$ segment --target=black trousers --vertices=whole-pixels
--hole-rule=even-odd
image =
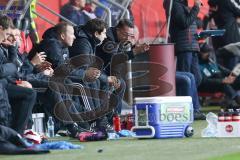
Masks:
[[[12,128],[18,132],[18,133],[23,134],[23,133],[26,128],[28,121],[32,114],[32,110],[34,105],[36,101],[36,91],[35,91],[32,89],[26,88],[12,84],[8,84],[6,88],[6,89],[8,93],[9,100],[12,108]]]
[[[233,84],[225,84],[221,83],[218,81],[213,81],[204,83],[204,80],[201,84],[198,89],[199,91],[210,92],[216,92],[220,91],[225,93],[228,98],[232,99],[236,97],[237,96],[239,96],[239,93],[236,91],[240,90],[240,77],[237,77],[237,78],[234,82]],[[220,77],[223,79],[224,77],[225,76]]]
[[[6,87],[8,83],[7,82],[5,79],[0,79],[0,125],[6,126],[10,127],[12,119],[12,114],[11,107],[9,103],[8,94],[6,90]]]
[[[0,154],[7,154],[11,155],[18,154],[34,154],[45,153],[49,153],[49,151],[48,150],[30,149],[29,150],[28,145],[25,141],[17,132],[10,128],[0,125]]]
[[[21,148],[25,148],[27,147],[21,144],[22,140],[20,136],[17,135],[19,134],[10,128],[0,125],[0,154],[13,154],[19,151],[20,151]]]
[[[72,118],[69,116],[68,115],[68,111],[65,103],[63,102],[67,101],[71,101],[73,104],[75,111],[77,111],[78,105],[79,105],[79,101],[74,101],[79,99],[73,99],[73,97],[69,94],[67,88],[63,85],[65,84],[50,82],[47,90],[41,98],[43,103],[43,106],[48,117],[49,116],[53,116],[56,125],[55,126],[55,130],[57,131],[61,126],[62,125],[72,124],[73,122]]]

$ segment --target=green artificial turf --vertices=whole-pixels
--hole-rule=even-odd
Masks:
[[[74,143],[83,145],[85,149],[79,150],[75,150],[53,151],[49,154],[39,155],[29,155],[7,156],[0,156],[0,160],[205,160],[203,159],[217,160],[218,158],[222,160],[228,157],[240,157],[240,138],[201,138],[201,130],[207,125],[205,121],[195,121],[193,125],[195,129],[195,135],[191,138],[165,139],[148,139],[144,140],[132,139],[125,139],[110,141],[89,142],[81,143],[76,140],[65,138],[57,138],[60,140],[66,140]],[[102,150],[102,153],[97,151]],[[232,158],[229,159],[233,160]]]
[[[210,160],[239,160],[240,158],[240,153],[236,153],[232,154],[223,156],[221,156],[209,159]]]

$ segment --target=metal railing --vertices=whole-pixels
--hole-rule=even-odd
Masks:
[[[120,15],[121,18],[120,19],[125,15],[126,20],[127,19],[130,19],[130,14],[127,8],[128,7],[125,7],[122,5],[112,0],[107,0],[107,2],[117,7],[122,10],[123,10],[121,17]]]
[[[112,25],[111,15],[111,11],[110,8],[107,7],[103,4],[97,1],[93,0],[91,2],[95,4],[104,9],[107,13],[107,21],[108,19],[107,23],[110,28]]]
[[[4,9],[0,12],[3,14],[9,14],[12,6],[15,4],[13,3],[17,1],[17,0],[9,0],[6,5],[5,9]],[[30,5],[30,3],[28,6],[28,4],[25,6],[21,6],[24,8],[23,11],[19,12],[21,11],[18,11],[19,15],[23,15],[21,14],[25,15],[26,13],[25,9],[26,11]],[[21,3],[23,4],[24,2],[24,0],[18,0],[18,3],[18,4]],[[14,13],[18,12],[17,11],[16,7],[15,9],[14,7]]]
[[[131,2],[133,0],[126,0],[126,4],[124,6],[125,9],[122,14],[120,18],[121,20],[125,14],[125,12],[127,16],[128,14],[128,19],[130,19],[130,15],[128,9],[127,8]],[[126,16],[126,18],[127,18],[127,17]]]
[[[4,11],[2,12],[5,14],[6,14],[13,4],[15,0],[9,0],[6,6]]]
[[[23,19],[25,15],[29,9],[30,6],[33,0],[28,0],[30,1],[27,1],[20,16],[19,19]]]
[[[55,25],[57,25],[55,23],[48,19],[44,16],[34,11],[32,11],[33,13],[37,15],[37,16],[50,24],[54,26]]]
[[[168,43],[169,30],[170,26],[171,17],[171,13],[173,4],[173,0],[170,0],[169,11],[168,15],[167,24],[166,36],[165,43]]]
[[[74,23],[65,17],[55,12],[51,9],[49,8],[45,5],[40,2],[37,2],[37,6],[38,5],[45,9],[51,13],[57,16],[68,23],[69,23],[74,26],[78,25]],[[107,13],[108,19],[107,23],[109,27],[112,26],[111,19],[111,10],[103,4],[97,1],[93,0],[91,2],[95,4],[104,9]],[[53,25],[54,23],[49,20],[45,17],[39,14],[39,13],[33,12],[37,15],[44,20]]]
[[[43,4],[41,2],[37,2],[37,6],[38,5],[43,8],[45,9],[54,15],[56,15],[56,16],[61,18],[61,19],[74,26],[76,26],[76,24],[71,21],[63,16],[57,13]],[[49,20],[45,17],[41,15],[40,14],[35,12],[35,14],[36,14],[41,18],[45,20],[49,23],[51,21]],[[50,24],[52,24],[51,22]]]

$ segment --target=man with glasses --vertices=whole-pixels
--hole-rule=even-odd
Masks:
[[[149,49],[149,45],[145,44],[135,44],[135,40],[134,27],[133,23],[128,19],[123,19],[119,21],[119,23],[114,27],[112,27],[108,28],[107,33],[107,37],[100,46],[97,47],[96,55],[100,57],[104,62],[104,69],[107,75],[111,75],[115,76],[120,80],[121,84],[121,93],[118,93],[118,97],[120,102],[122,102],[122,101],[126,87],[125,81],[123,79],[123,70],[127,67],[123,67],[124,63],[129,59],[133,59],[135,55],[145,52]],[[119,115],[121,113],[121,109],[123,105],[122,103],[119,103],[116,111]]]

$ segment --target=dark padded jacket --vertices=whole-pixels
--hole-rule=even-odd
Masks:
[[[73,44],[72,47],[69,48],[70,56],[71,57],[77,56],[82,54],[95,55],[96,49],[96,47],[99,42],[99,40],[98,40],[90,34],[88,33],[84,27],[85,26],[79,26],[74,28],[74,31],[76,39],[75,39]]]
[[[237,18],[240,17],[240,5],[239,0],[218,0],[218,12],[217,10],[216,15],[214,18],[215,22],[219,29],[225,29],[226,31],[223,37],[220,37],[221,47],[228,44],[233,43],[235,43],[240,41],[240,34],[239,30],[240,24],[237,23]]]
[[[51,63],[52,63],[53,70],[54,69],[65,63],[69,58],[69,53],[68,49],[62,42],[57,39],[57,34],[56,36],[55,28],[53,27],[49,29],[43,34],[43,39],[37,47],[37,50],[38,52],[43,51],[46,53],[47,57],[47,59],[46,60],[50,62]]]
[[[116,27],[111,27],[107,29],[107,37],[100,46],[97,47],[97,50],[96,55],[100,57],[104,62],[104,66],[105,70],[108,75],[115,75],[120,76],[120,73],[121,67],[111,68],[110,70],[110,66],[112,65],[113,66],[114,64],[109,64],[112,63],[113,57],[115,57],[115,59],[118,55],[119,61],[120,63],[126,63],[124,61],[120,61],[120,57],[126,56],[126,59],[124,58],[122,59],[128,60],[134,58],[134,56],[133,52],[131,48],[125,48],[125,46],[121,43],[120,42],[117,37]],[[111,69],[111,74],[110,72]]]
[[[0,45],[0,123],[1,125],[10,126],[11,124],[11,118],[12,116],[11,107],[9,103],[8,95],[6,89],[7,84],[10,83],[15,83],[14,81],[18,79],[17,70],[17,66],[11,61],[14,61],[15,57],[10,54],[10,56],[8,51],[15,48],[12,48],[14,47],[9,48],[9,50],[4,47]]]
[[[32,87],[43,87],[47,86],[48,81],[48,77],[43,74],[44,73],[39,73],[37,70],[31,63],[25,54],[20,54],[17,47],[9,47],[9,48],[5,50],[5,54],[9,54],[7,55],[9,56],[4,58],[8,58],[8,62],[15,64],[17,68],[17,72],[13,75],[12,74],[11,79],[15,79],[14,78],[23,80],[28,81],[34,86]],[[44,83],[46,84],[43,84]]]
[[[84,62],[86,66],[92,66],[97,68],[101,71],[102,67],[101,63],[98,63],[95,58],[90,58],[92,57],[90,56],[95,56],[96,52],[96,48],[98,44],[100,41],[87,32],[84,26],[79,26],[74,28],[75,35],[76,39],[75,39],[73,44],[72,47],[69,48],[70,56],[72,58],[81,55],[89,55],[90,57],[85,59]],[[107,82],[107,77],[105,73],[103,71],[100,77],[99,76],[100,81],[105,82]],[[84,69],[86,69],[85,67]]]
[[[176,53],[181,52],[186,52],[199,51],[199,47],[198,42],[196,38],[197,28],[196,22],[197,18],[197,14],[199,13],[199,7],[197,6],[193,6],[190,10],[187,3],[187,0],[174,0],[173,3],[172,10],[171,14],[172,14],[170,25],[170,38],[172,43],[175,43],[175,49]],[[169,10],[168,12],[169,6],[168,8],[167,2],[169,2],[169,0],[165,0],[165,7],[166,15],[168,15]]]
[[[8,83],[6,79],[0,79],[0,125],[9,126],[11,126],[12,117],[12,113],[10,104],[9,103],[8,94],[6,90],[6,87]]]
[[[38,71],[32,64],[28,59],[26,55],[22,54],[18,54],[18,58],[17,58],[20,63],[22,63],[21,67],[19,68],[19,72],[21,75],[22,79],[27,81],[31,83],[34,88],[43,87],[47,87],[48,85],[49,77],[45,75],[41,72]]]
[[[5,78],[9,80],[9,81],[13,81],[17,79],[18,77],[19,79],[17,72],[17,68],[16,64],[13,63],[13,61],[17,61],[15,59],[16,57],[11,55],[9,51],[12,50],[14,50],[14,47],[9,47],[8,49],[4,47],[1,44],[0,46],[0,78]]]

